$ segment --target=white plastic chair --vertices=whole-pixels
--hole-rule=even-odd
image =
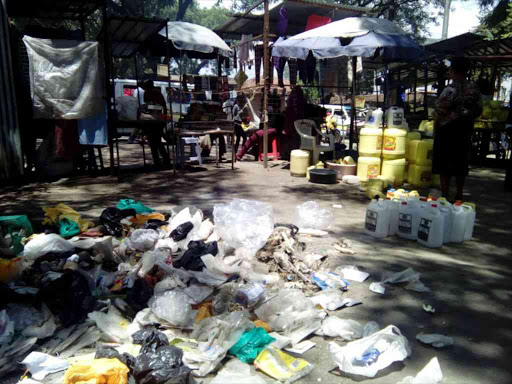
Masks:
[[[295,128],[301,139],[301,143],[300,150],[307,150],[312,152],[312,165],[318,163],[320,153],[327,152],[333,152],[333,160],[335,155],[335,137],[331,134],[324,134],[318,130],[314,121],[306,119],[294,121]],[[317,143],[316,137],[312,135],[314,129],[319,137],[328,139],[329,144]]]
[[[181,143],[180,147],[181,151],[181,164],[184,164],[185,160],[184,151],[184,146],[186,145],[190,145],[191,147],[191,155],[189,159],[191,162],[196,161],[201,165],[202,165],[201,151],[200,144],[200,139],[196,137],[182,137],[181,139]]]

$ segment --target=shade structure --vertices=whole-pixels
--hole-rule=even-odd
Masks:
[[[214,32],[207,28],[202,26],[186,22],[175,21],[173,22],[168,22],[167,28],[168,32],[168,38],[176,49],[184,51],[193,51],[208,54],[213,53],[216,49],[220,55],[227,56],[231,50],[227,44]],[[158,34],[164,37],[167,37],[167,32],[165,27]]]
[[[379,57],[380,62],[403,61],[412,61],[424,56],[424,50],[399,27],[387,20],[383,19],[360,17],[362,18],[350,18],[319,27],[292,37],[286,40],[280,39],[274,45],[272,55],[279,57],[290,57],[305,59],[310,52],[318,59],[334,58],[342,56]]]

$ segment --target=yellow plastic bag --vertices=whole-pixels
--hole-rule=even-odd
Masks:
[[[66,371],[63,383],[66,384],[127,384],[129,371],[128,367],[117,359],[95,359],[89,364],[77,364],[73,365]]]
[[[269,333],[273,332],[272,331],[272,330],[268,323],[264,322],[263,321],[258,319],[258,320],[253,321],[255,327],[259,327],[263,328]]]
[[[263,372],[279,381],[285,381],[290,383],[303,377],[310,373],[314,366],[305,360],[299,358],[295,358],[273,347],[268,347],[260,353],[254,362],[254,365]]]
[[[13,259],[6,259],[0,258],[0,282],[7,284],[16,279],[21,272],[21,256]]]
[[[71,221],[76,223],[79,227],[81,232],[85,232],[89,228],[95,225],[90,221],[81,219],[81,215],[76,211],[72,208],[62,203],[61,203],[54,207],[43,207],[43,211],[45,212],[45,218],[41,224],[46,225],[58,224],[61,219],[67,219]]]
[[[147,214],[137,214],[135,218],[130,219],[130,221],[136,224],[136,226],[140,226],[144,225],[147,221],[154,219],[156,220],[165,221],[165,217],[163,214],[159,213],[151,213]]]

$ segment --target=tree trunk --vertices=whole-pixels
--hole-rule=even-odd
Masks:
[[[180,21],[183,20],[184,17],[188,8],[192,3],[193,0],[179,0],[179,6],[178,11],[176,17],[176,21]]]

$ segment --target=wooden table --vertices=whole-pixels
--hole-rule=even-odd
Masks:
[[[232,169],[234,169],[235,159],[235,148],[234,144],[235,140],[234,122],[230,120],[217,120],[213,121],[181,121],[177,123],[178,127],[180,124],[193,126],[193,127],[181,130],[177,133],[178,137],[178,143],[181,143],[181,137],[199,136],[208,135],[227,135],[231,137],[232,143]],[[220,158],[219,146],[219,142],[217,139],[216,144],[217,153],[216,162],[216,166],[218,166]]]

